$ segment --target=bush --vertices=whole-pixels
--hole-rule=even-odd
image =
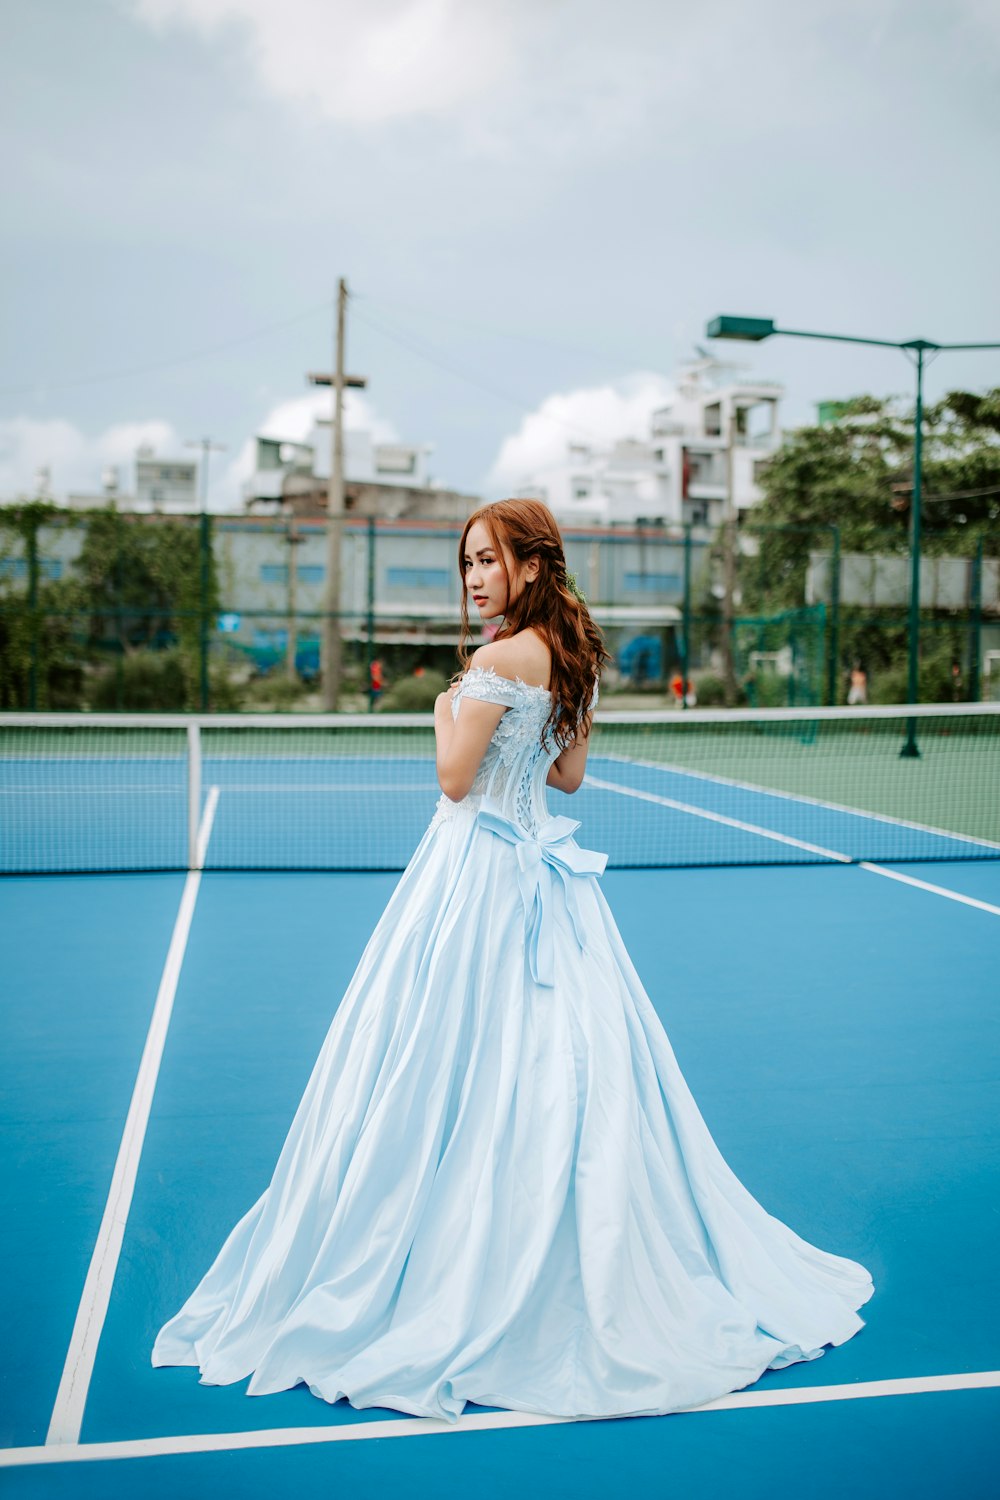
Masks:
[[[420,712],[433,710],[437,695],[448,688],[448,682],[442,673],[427,669],[420,678],[414,676],[401,679],[383,694],[378,705],[380,712]]]
[[[925,703],[944,703],[953,701],[954,689],[951,665],[957,654],[946,641],[930,649],[921,650],[919,666],[919,700]],[[872,671],[869,686],[869,701],[876,704],[902,704],[908,701],[908,664],[904,655],[885,668]]]
[[[96,677],[90,689],[91,706],[100,711],[156,711],[163,712],[184,711],[188,706],[188,693],[182,653],[176,649],[160,651],[142,650],[126,654]]]
[[[316,693],[316,685],[302,682],[298,677],[290,678],[285,671],[276,668],[265,675],[254,677],[244,686],[243,695],[246,706],[254,711],[268,711],[277,712],[292,711],[303,707],[305,701]]]
[[[694,678],[694,685],[699,707],[720,707],[725,705],[725,687],[722,679],[712,674],[705,674],[699,677]]]

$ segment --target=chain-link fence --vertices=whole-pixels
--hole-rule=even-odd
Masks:
[[[328,530],[324,518],[164,516],[101,510],[78,513],[30,503],[0,510],[0,708],[38,710],[209,710],[314,709],[320,705],[324,623],[335,618],[341,653],[338,705],[345,709],[426,708],[455,668],[460,632],[459,530],[453,524],[346,517],[341,525],[339,591],[328,590]],[[736,534],[734,567],[725,566],[728,537],[689,527],[564,528],[568,565],[587,597],[613,658],[604,681],[604,700],[646,699],[685,704],[805,705],[847,701],[852,672],[862,671],[872,700],[901,703],[906,697],[908,560],[898,535],[875,537],[867,554],[841,550],[837,528],[756,528],[749,523]],[[983,535],[928,539],[921,579],[921,697],[932,702],[1000,697],[1000,537]]]

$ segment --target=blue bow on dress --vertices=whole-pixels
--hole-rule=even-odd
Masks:
[[[554,874],[562,880],[567,907],[577,940],[582,950],[585,942],[585,927],[578,903],[576,877],[601,876],[606,866],[608,855],[578,847],[570,841],[581,823],[562,816],[551,817],[533,834],[503,813],[492,798],[484,795],[475,821],[515,846],[518,863],[518,881],[525,911],[526,945],[532,976],[539,985],[554,986],[554,937],[551,905]]]

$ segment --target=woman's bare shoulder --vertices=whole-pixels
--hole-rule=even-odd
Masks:
[[[548,647],[533,630],[525,630],[511,637],[490,643],[477,649],[473,654],[470,664],[486,668],[491,667],[499,674],[512,678],[519,678],[532,686],[547,687],[549,683],[551,658]]]

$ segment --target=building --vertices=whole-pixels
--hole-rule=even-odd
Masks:
[[[69,492],[64,503],[71,510],[89,510],[115,505],[118,509],[150,514],[176,515],[191,514],[199,509],[198,487],[199,467],[196,460],[157,456],[151,446],[143,445],[136,451],[132,490],[121,489],[121,473],[118,466],[107,466],[102,473],[102,489],[95,492]]]
[[[750,509],[762,496],[757,483],[760,467],[781,443],[778,407],[784,388],[771,382],[726,380],[733,368],[705,355],[680,367],[675,398],[652,413],[648,434],[621,439],[606,449],[570,441],[563,462],[538,475],[526,475],[519,489],[548,503],[561,524],[632,525],[643,523],[716,527],[725,517],[730,490],[737,513]]]
[[[479,503],[479,498],[435,485],[428,473],[429,446],[374,442],[371,433],[362,429],[344,429],[345,510],[355,516],[399,520],[463,521]],[[307,442],[289,442],[257,436],[254,472],[242,487],[246,512],[267,515],[291,514],[305,518],[325,515],[332,448],[329,418],[317,418]]]

